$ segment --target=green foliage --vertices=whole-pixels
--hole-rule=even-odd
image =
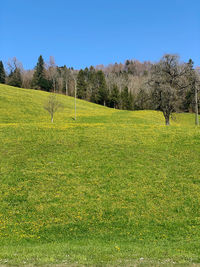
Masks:
[[[125,71],[129,74],[136,75],[136,71],[137,73],[136,69],[135,62],[131,60],[129,61],[130,60],[126,60],[125,65]]]
[[[34,75],[33,74],[32,86],[34,89],[38,89],[48,91],[50,91],[51,87],[52,87],[52,83],[46,78],[45,73],[45,69],[43,57],[40,55],[38,59],[37,66],[36,64]]]
[[[0,150],[1,185],[0,190],[0,263],[12,265],[44,265],[59,264],[63,265],[118,266],[131,266],[143,264],[155,266],[175,263],[189,265],[199,261],[200,250],[199,246],[200,232],[199,227],[200,197],[199,186],[200,182],[199,169],[200,129],[193,126],[193,114],[177,114],[170,128],[165,127],[162,113],[157,111],[123,111],[108,108],[77,99],[77,121],[72,121],[74,102],[71,97],[59,95],[57,97],[63,104],[63,110],[55,113],[55,124],[48,123],[49,116],[43,108],[43,104],[48,96],[47,92],[10,87],[5,85],[0,85],[0,137],[3,141]]]
[[[187,76],[187,81],[189,85],[185,93],[184,98],[181,104],[181,109],[187,112],[191,111],[195,111],[195,88],[199,86],[197,83],[197,77],[194,68],[194,63],[190,58],[187,64],[188,69]]]
[[[92,102],[97,103],[102,105],[106,105],[107,104],[108,96],[108,92],[104,73],[101,71],[97,71],[92,67],[89,68],[91,69],[86,68],[83,70],[81,69],[78,74],[77,79],[77,94],[78,98],[82,99],[89,100]]]
[[[150,101],[150,97],[148,93],[147,94],[147,90],[145,90],[142,88],[141,87],[137,95],[136,99],[135,108],[138,110],[142,110],[149,109],[150,105],[149,103]]]
[[[105,106],[108,98],[108,92],[106,84],[105,77],[104,73],[101,70],[96,72],[96,76],[95,79],[98,92],[97,99],[98,99],[96,103],[100,104]]]
[[[5,82],[6,75],[5,72],[4,68],[3,63],[4,62],[0,61],[0,83],[4,84]]]
[[[13,86],[17,87],[21,87],[22,85],[22,78],[20,69],[16,67],[13,72],[12,70],[8,77],[7,82],[7,84]]]
[[[113,108],[118,108],[118,109],[120,108],[121,100],[120,93],[118,88],[117,85],[113,85],[113,88],[112,86],[109,102],[110,100],[109,106]]]
[[[133,98],[131,94],[131,93],[128,92],[128,87],[126,87],[122,90],[121,94],[122,108],[122,109],[127,110],[132,110],[133,108]]]
[[[85,72],[81,69],[78,74],[77,79],[77,97],[81,99],[86,99],[87,91],[88,84],[86,82]]]

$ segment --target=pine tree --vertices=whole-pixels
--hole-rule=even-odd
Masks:
[[[113,85],[110,96],[110,107],[115,108],[119,108],[120,104],[120,93],[118,88],[117,85]]]
[[[89,80],[90,88],[91,92],[90,101],[94,103],[98,103],[99,101],[99,97],[98,93],[99,91],[97,79],[97,74],[95,69],[93,68],[95,67],[90,67],[89,76]]]
[[[12,86],[18,87],[22,87],[22,78],[20,69],[16,67],[14,71],[10,71],[12,72],[9,74],[7,83]]]
[[[149,107],[149,96],[147,92],[148,91],[143,88],[140,88],[138,93],[137,94],[135,102],[135,107],[137,110],[141,110],[148,109]]]
[[[40,55],[38,59],[37,66],[36,64],[34,75],[33,74],[32,86],[34,89],[38,89],[42,90],[49,91],[52,86],[52,83],[48,80],[46,79],[45,74],[45,69],[43,57]]]
[[[95,94],[96,96],[95,87],[96,89],[95,82],[96,72],[94,67],[92,66],[91,65],[88,71],[88,81],[87,96],[87,100],[92,102],[96,102],[94,101],[95,99]]]
[[[81,99],[86,99],[87,85],[84,71],[81,69],[78,74],[77,79],[77,97]]]
[[[100,70],[101,71],[97,71],[96,76],[96,81],[98,89],[98,95],[97,100],[98,98],[97,102],[98,101],[97,103],[105,106],[108,99],[108,93],[105,77],[104,73]]]
[[[132,101],[133,103],[132,95],[128,92],[128,88],[127,86],[122,90],[121,94],[122,104],[122,109],[127,110],[132,110],[133,108]]]
[[[5,82],[6,75],[5,72],[4,68],[3,63],[4,62],[0,61],[0,83],[4,84]]]

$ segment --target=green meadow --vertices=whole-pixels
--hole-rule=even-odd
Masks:
[[[57,96],[64,106],[55,115],[53,125],[50,121],[50,116],[43,107],[49,93],[35,90],[21,89],[0,84],[0,265],[19,265],[94,266],[165,266],[180,265],[187,266],[200,263],[200,129],[194,125],[194,114],[176,114],[170,126],[166,127],[162,113],[155,111],[122,111],[93,104],[85,101],[77,100],[77,121],[74,120],[74,98],[61,95]]]

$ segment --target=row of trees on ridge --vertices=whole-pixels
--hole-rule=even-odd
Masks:
[[[199,68],[194,69],[194,65],[191,59],[187,62],[180,62],[179,55],[165,54],[158,63],[144,62],[142,63],[135,60],[126,60],[124,64],[120,63],[111,64],[107,66],[100,65],[95,67],[92,66],[78,71],[71,68],[67,68],[66,65],[60,67],[56,65],[54,58],[50,57],[49,62],[46,63],[40,54],[37,64],[33,70],[24,70],[22,64],[15,58],[11,59],[7,64],[7,71],[5,71],[2,61],[0,61],[0,83],[4,83],[14,86],[54,92],[74,96],[75,92],[75,83],[76,85],[76,92],[78,98],[102,105],[117,109],[132,110],[150,109],[162,111],[167,125],[169,124],[171,114],[174,112],[185,112],[194,111],[198,114],[198,104],[200,81],[200,72]],[[198,124],[198,116],[196,117],[196,124]]]

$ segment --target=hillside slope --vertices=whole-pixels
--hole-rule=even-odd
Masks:
[[[0,263],[21,264],[52,264],[63,263],[67,264],[114,265],[129,265],[143,261],[149,264],[173,262],[181,263],[200,262],[200,249],[198,243],[200,232],[200,131],[194,124],[194,116],[190,114],[178,114],[170,127],[165,127],[162,113],[154,111],[120,111],[77,100],[77,121],[73,120],[74,98],[58,95],[58,97],[65,107],[55,115],[55,123],[51,125],[49,114],[43,109],[43,105],[48,96],[45,92],[23,89],[0,85],[0,156],[0,177],[1,181],[0,194]]]

